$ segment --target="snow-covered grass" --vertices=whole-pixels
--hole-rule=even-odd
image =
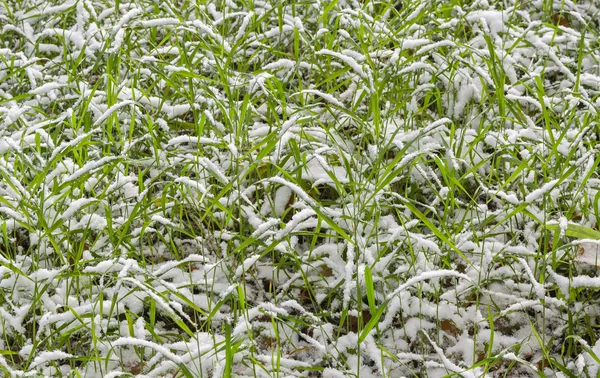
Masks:
[[[100,377],[138,376],[143,377],[597,377],[600,364],[600,256],[596,236],[600,194],[600,8],[597,0],[427,0],[395,1],[322,0],[76,1],[8,0],[0,2],[0,341],[1,376]]]

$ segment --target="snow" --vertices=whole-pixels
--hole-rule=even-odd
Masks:
[[[180,364],[184,362],[181,357],[171,352],[166,348],[158,344],[149,341],[131,337],[123,337],[115,340],[111,343],[113,347],[124,346],[142,346],[150,348],[156,350],[158,353],[172,361]]]
[[[118,23],[113,26],[112,33],[114,36],[118,32],[132,19],[138,15],[143,11],[139,10],[141,9],[135,8],[126,13],[121,19]]]
[[[175,178],[174,182],[183,183],[188,186],[197,190],[204,195],[208,194],[209,195],[207,190],[203,183],[191,179],[187,177],[180,177],[176,179]]]
[[[71,229],[75,230],[78,229],[87,229],[97,231],[103,231],[108,225],[106,218],[97,214],[87,214],[83,215],[80,221],[71,226]]]
[[[45,94],[52,91],[62,87],[65,85],[58,83],[47,83],[30,92],[33,94],[39,94],[37,95]]]
[[[0,369],[8,376],[161,377],[188,372],[193,376],[305,376],[316,365],[323,377],[440,376],[536,376],[541,358],[554,358],[565,368],[545,367],[544,376],[596,376],[600,346],[593,334],[600,308],[593,294],[599,289],[600,241],[572,238],[569,226],[597,228],[598,173],[596,168],[600,91],[597,4],[589,0],[548,4],[481,0],[433,12],[440,3],[417,0],[395,8],[364,1],[312,2],[303,5],[260,1],[113,3],[95,1],[8,3],[0,11],[0,267],[2,349],[14,352],[0,356]],[[569,355],[558,348],[572,338],[580,343]],[[372,305],[382,313],[376,324],[370,323]],[[369,269],[374,293],[365,296]],[[486,367],[474,365],[490,350]],[[547,232],[550,224],[558,225],[559,233]],[[503,90],[505,107],[497,100]]]
[[[239,278],[240,276],[241,278],[242,274],[252,267],[258,260],[262,256],[258,255],[256,255],[245,259],[243,263],[236,269],[235,276]]]
[[[345,63],[362,78],[366,79],[367,77],[361,65],[359,65],[357,61],[353,58],[349,56],[326,49],[321,50],[316,52],[317,55],[325,55],[332,56],[338,59],[343,61]]]
[[[42,13],[46,15],[63,12],[64,11],[74,6],[76,2],[72,1],[68,1],[60,5],[52,6],[47,6],[42,7]],[[26,13],[27,16],[32,17],[36,14],[34,13]]]
[[[230,181],[229,180],[217,165],[215,164],[210,160],[204,157],[198,160],[198,163],[209,171],[223,183],[227,183]]]
[[[126,100],[112,106],[108,109],[95,121],[93,126],[97,126],[102,124],[110,115],[117,111],[121,108],[128,105],[134,104],[134,101],[130,100]]]
[[[156,214],[151,217],[152,222],[153,221],[163,225],[174,227],[178,227],[175,224],[168,219],[160,215]]]
[[[299,186],[279,177],[271,177],[268,181],[285,186],[295,193],[311,207],[317,207],[317,205],[303,189]]]
[[[477,377],[479,373],[481,373],[479,368],[475,369],[475,372],[468,371],[458,366],[449,360],[445,355],[442,349],[433,341],[431,339],[427,333],[423,332],[425,336],[431,344],[438,355],[442,361],[443,364],[446,369],[455,373],[459,373],[463,376],[467,378],[473,378]]]
[[[113,42],[111,43],[111,47],[108,51],[113,54],[118,52],[122,45],[124,41],[125,35],[125,29],[119,29],[116,33]]]
[[[0,213],[3,213],[16,220],[24,223],[28,223],[25,217],[14,210],[8,207],[4,206],[0,206]]]
[[[508,21],[508,15],[506,12],[496,11],[491,11],[477,11],[469,12],[466,16],[467,20],[472,23],[478,22],[479,20],[483,20],[487,25],[492,35],[495,36],[500,32],[505,32],[506,30],[505,26]]]
[[[304,90],[300,93],[305,93],[312,94],[316,95],[322,98],[328,102],[334,105],[341,107],[343,107],[343,104],[333,96],[322,92],[317,90]]]
[[[6,138],[2,138],[1,140],[0,138],[0,154],[3,154],[7,152],[10,148],[10,146],[7,140],[4,139]]]
[[[91,161],[85,164],[79,169],[64,179],[65,182],[72,181],[77,179],[85,174],[89,174],[98,169],[102,167],[106,164],[113,161],[117,160],[119,158],[110,156],[106,156],[96,161]]]
[[[62,214],[61,218],[64,220],[68,220],[73,217],[73,215],[85,206],[96,201],[95,199],[85,198],[80,198],[70,203],[66,211]]]
[[[466,275],[455,271],[449,270],[440,270],[438,271],[434,271],[424,272],[419,275],[412,278],[408,280],[403,284],[397,288],[390,294],[387,296],[387,300],[391,300],[391,298],[397,295],[407,288],[419,282],[435,278],[444,277],[455,277],[464,279],[468,281],[472,280]]]
[[[346,171],[343,167],[339,166],[330,166],[325,162],[317,158],[315,158],[307,162],[305,169],[305,179],[310,181],[322,183],[331,183],[335,184],[335,181],[328,175],[331,174],[335,177],[337,181],[341,183],[345,183],[350,182]]]
[[[559,179],[555,179],[543,185],[541,188],[534,190],[525,197],[525,202],[530,203],[536,201],[546,193],[553,189],[559,181]]]
[[[418,6],[417,7],[412,13],[407,16],[406,17],[406,22],[409,22],[415,20],[420,14],[427,5],[428,4],[422,4]]]
[[[545,290],[544,286],[537,281],[531,269],[526,261],[522,258],[518,258],[519,263],[520,262],[524,269],[527,275],[531,281],[533,285],[534,290],[539,299],[543,299],[545,296],[546,291]]]
[[[293,61],[288,59],[281,59],[277,61],[269,64],[268,64],[263,67],[264,70],[269,70],[292,69],[296,64],[297,63]]]
[[[281,217],[285,211],[292,195],[292,191],[289,187],[285,186],[280,186],[275,193],[274,203],[275,202],[274,208],[275,214],[279,217]]]
[[[35,357],[30,367],[34,368],[39,365],[43,364],[47,362],[56,360],[69,358],[73,357],[72,355],[61,351],[45,351],[41,353],[36,357]]]
[[[168,141],[167,145],[171,146],[185,143],[194,144],[218,144],[220,143],[216,140],[210,138],[206,138],[202,137],[200,138],[183,135],[178,137],[173,138]]]
[[[175,25],[179,25],[180,23],[179,19],[173,18],[159,18],[161,19],[146,20],[140,21],[140,25],[145,28],[158,27]]]

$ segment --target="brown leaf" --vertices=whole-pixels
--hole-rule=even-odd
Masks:
[[[134,363],[127,364],[126,367],[129,373],[133,375],[136,375],[141,374],[144,366],[145,365],[141,362],[132,362]]]
[[[458,336],[460,333],[459,329],[458,329],[453,321],[446,319],[445,319],[441,321],[441,329],[446,332],[454,336]]]
[[[547,359],[543,358],[536,364],[536,365],[539,370],[542,371],[546,368],[551,366],[550,362]]]
[[[323,266],[320,271],[320,275],[324,277],[329,277],[333,276],[333,272],[331,268],[327,266]]]
[[[569,26],[569,24],[565,18],[559,13],[555,13],[552,17],[553,23],[558,26],[570,27]]]
[[[372,314],[371,314],[369,309],[363,309],[362,312],[362,319],[360,319],[356,316],[350,315],[347,318],[348,331],[352,332],[357,333],[359,329],[359,320],[363,320],[361,325],[364,327],[364,325],[368,323],[372,317]]]
[[[262,348],[267,349],[273,349],[277,344],[277,340],[276,338],[268,337],[262,337],[260,340],[260,344]]]

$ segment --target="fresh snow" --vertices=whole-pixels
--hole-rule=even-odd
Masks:
[[[3,2],[0,8],[0,329],[0,376],[15,377],[324,377],[596,377],[600,369],[600,302],[600,243],[598,236],[600,87],[599,2],[484,0],[451,3],[425,0],[382,2],[352,0],[292,2],[242,1],[51,1]]]

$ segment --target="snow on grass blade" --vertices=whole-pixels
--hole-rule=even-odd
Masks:
[[[278,177],[274,177],[269,179],[269,181],[287,186],[311,207],[329,226],[341,235],[345,239],[352,243],[352,240],[342,228],[340,228],[336,222],[324,213],[324,209],[323,209],[304,191],[298,186],[290,182]]]
[[[0,376],[94,377],[250,377],[263,376],[386,377],[419,376],[594,377],[598,374],[600,233],[598,227],[600,188],[598,141],[600,118],[600,29],[597,1],[557,2],[416,0],[411,2],[339,1],[120,1],[4,1],[0,7],[0,330]]]
[[[600,240],[600,232],[589,227],[582,226],[572,222],[568,222],[564,229],[566,236],[572,237],[580,239],[587,239]],[[548,230],[555,231],[563,230],[560,224],[546,224],[546,227]]]

